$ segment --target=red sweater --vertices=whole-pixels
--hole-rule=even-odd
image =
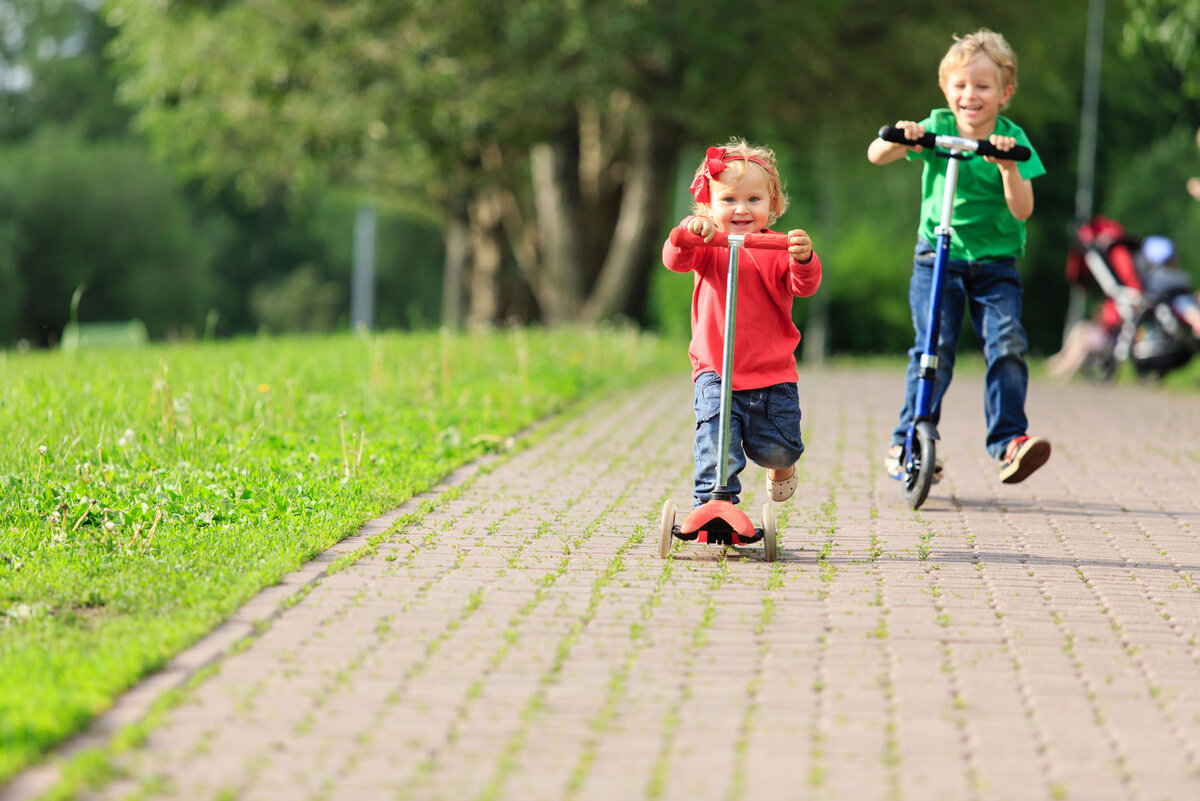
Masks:
[[[782,383],[795,383],[798,379],[794,352],[801,335],[790,317],[794,297],[807,297],[815,293],[821,283],[822,269],[815,250],[808,264],[800,264],[786,251],[744,248],[739,251],[739,261],[733,379],[733,390],[754,389]],[[677,247],[668,240],[663,247],[663,264],[675,273],[695,272],[691,315],[692,338],[689,353],[693,368],[693,379],[705,372],[721,373],[723,361],[723,342],[729,247]]]

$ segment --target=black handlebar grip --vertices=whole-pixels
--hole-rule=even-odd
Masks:
[[[977,152],[983,156],[990,156],[1002,159],[1022,162],[1030,160],[1032,153],[1030,148],[1020,145],[1015,145],[1010,149],[1006,151],[1002,151],[993,146],[988,140],[978,140],[978,146]]]
[[[931,132],[926,132],[923,136],[916,140],[908,139],[904,131],[894,126],[884,126],[879,129],[878,136],[882,139],[889,142],[910,146],[919,145],[925,147],[936,147],[936,136]]]
[[[884,126],[879,129],[878,136],[885,141],[891,142],[908,146],[920,145],[924,147],[937,147],[936,134],[927,131],[923,136],[916,140],[908,139],[904,131],[893,126]],[[1008,151],[1002,151],[993,146],[988,140],[976,140],[977,146],[976,152],[983,156],[989,156],[1012,161],[1026,161],[1030,159],[1032,154],[1030,148],[1020,145],[1016,145]]]

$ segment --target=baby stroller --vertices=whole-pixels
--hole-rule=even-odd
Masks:
[[[1178,270],[1173,243],[1165,237],[1151,236],[1140,239],[1129,236],[1119,222],[1098,215],[1076,229],[1075,244],[1067,259],[1066,272],[1068,282],[1104,296],[1097,311],[1088,353],[1079,369],[1088,377],[1110,380],[1121,362],[1131,361],[1138,377],[1161,376],[1188,363],[1199,346],[1194,332],[1200,313],[1187,276]]]

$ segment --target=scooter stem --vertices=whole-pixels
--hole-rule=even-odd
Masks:
[[[739,251],[745,239],[740,235],[728,235],[728,245],[730,252],[728,272],[723,347],[723,361],[721,379],[721,396],[719,414],[718,470],[717,485],[714,489],[713,497],[727,500],[731,497],[728,488],[728,464],[730,441],[730,423],[732,396],[732,382],[737,291],[737,280]]]
[[[940,337],[941,307],[948,266],[954,201],[960,155],[958,150],[950,150],[942,202],[940,223],[936,231],[935,259],[933,267],[931,295],[926,326],[926,339],[920,359],[921,371],[918,385],[914,420],[930,419],[932,413],[933,401],[938,363],[938,348]]]

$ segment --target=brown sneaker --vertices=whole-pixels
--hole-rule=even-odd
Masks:
[[[1044,464],[1051,455],[1051,445],[1049,441],[1040,437],[1020,436],[1010,441],[1001,460],[999,475],[1003,483],[1013,484],[1021,482]]]

